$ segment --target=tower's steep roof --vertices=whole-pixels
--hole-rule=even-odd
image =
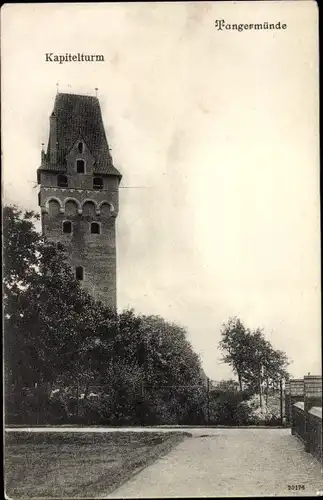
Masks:
[[[66,156],[75,143],[79,138],[83,139],[90,150],[95,159],[94,169],[95,173],[115,175],[121,177],[119,171],[114,167],[106,136],[98,97],[63,93],[57,93],[52,116],[56,118],[57,136],[57,168],[66,166]],[[46,157],[49,158],[50,154],[50,137],[49,139]]]

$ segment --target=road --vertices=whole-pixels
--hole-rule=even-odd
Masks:
[[[136,475],[125,484],[104,498],[202,497],[207,496],[215,497],[238,496],[312,496],[323,490],[322,472],[320,463],[303,450],[303,445],[291,434],[290,429],[212,429],[188,429],[192,436],[181,443],[168,454]],[[297,487],[302,489],[291,489]]]

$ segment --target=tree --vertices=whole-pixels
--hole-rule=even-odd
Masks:
[[[14,404],[20,414],[23,389],[50,386],[67,389],[61,399],[57,398],[58,407],[68,413],[73,405],[79,410],[79,393],[84,395],[83,402],[89,419],[106,418],[116,422],[133,421],[146,414],[151,418],[189,418],[190,410],[196,413],[203,405],[203,391],[191,386],[202,386],[204,382],[200,360],[187,339],[186,329],[156,316],[136,315],[133,310],[123,312],[118,316],[83,290],[70,269],[64,247],[50,242],[36,231],[35,223],[39,217],[33,212],[24,212],[13,206],[5,207],[3,212],[4,256],[4,291],[5,333],[4,340],[7,395],[18,395]],[[87,397],[93,385],[107,388],[99,391],[101,397],[92,403]],[[41,399],[33,399],[30,409],[32,414]],[[161,387],[166,385],[174,388],[165,392]],[[46,398],[43,390],[42,401],[46,406]],[[184,386],[181,390],[172,386]]]
[[[260,401],[262,405],[262,398],[263,388],[265,384],[267,395],[270,382],[274,383],[282,378],[287,376],[286,368],[289,363],[286,354],[273,348],[270,342],[265,339],[263,331],[259,328],[253,331],[248,329],[242,324],[241,320],[235,317],[229,319],[228,323],[223,325],[222,332],[222,338],[219,343],[219,347],[224,354],[222,360],[230,365],[237,374],[239,382],[240,390],[242,390],[242,381],[252,390],[259,393]]]
[[[221,332],[222,339],[219,343],[219,349],[223,352],[222,361],[229,364],[233,369],[233,371],[237,374],[240,390],[242,390],[242,383],[248,370],[248,363],[250,362],[251,354],[250,346],[251,342],[251,335],[249,330],[247,330],[239,318],[235,317],[229,319],[228,323],[223,325]]]
[[[192,385],[198,382],[202,383],[202,370],[200,360],[186,337],[187,333],[185,329],[173,323],[169,323],[159,316],[135,315],[134,311],[126,311],[119,316],[119,331],[116,341],[115,351],[119,357],[125,358],[129,361],[136,362],[142,367],[146,385]]]
[[[136,366],[140,372],[141,382],[143,386],[143,398],[150,408],[150,412],[154,407],[157,420],[163,418],[176,419],[186,418],[190,408],[200,408],[204,402],[205,396],[196,386],[202,386],[204,382],[200,360],[187,339],[185,329],[173,323],[169,323],[159,316],[135,315],[134,311],[125,311],[119,317],[119,332],[115,339],[114,356],[132,366]]]
[[[39,215],[32,211],[25,211],[24,213],[15,206],[5,206],[3,210],[3,253],[4,257],[3,266],[3,284],[5,297],[16,292],[22,288],[28,286],[35,273],[39,260],[39,247],[42,240],[39,234],[35,231],[34,224],[39,219]]]
[[[266,400],[267,402],[269,385],[275,383],[287,376],[286,368],[289,363],[286,354],[281,351],[276,351],[273,347],[270,342],[265,339],[263,331],[259,328],[251,332],[251,344],[250,344],[252,356],[250,358],[248,365],[248,370],[246,376],[246,380],[249,386],[254,388],[259,394],[260,402],[260,406],[262,406],[263,400],[263,394],[265,390]]]
[[[89,353],[98,349],[96,338],[102,344],[105,337],[113,334],[116,326],[113,314],[100,303],[94,301],[79,285],[66,261],[66,254],[62,245],[56,245],[48,241],[36,231],[34,224],[39,216],[33,212],[23,212],[14,207],[4,207],[3,216],[4,270],[4,291],[6,378],[7,383],[21,387],[25,385],[33,386],[35,383],[54,382],[58,379],[75,379],[76,374],[84,372],[85,358],[92,359]]]

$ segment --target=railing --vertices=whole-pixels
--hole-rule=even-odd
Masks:
[[[303,402],[298,402],[292,405],[292,434],[298,437],[304,444],[306,452],[310,453],[318,459],[322,460],[322,407],[313,407],[306,411]]]
[[[292,407],[292,434],[297,436],[298,437],[303,441],[305,441],[306,433],[306,423],[305,416],[304,403],[302,402],[296,402]]]
[[[306,430],[307,434],[307,443],[308,449],[306,450],[319,459],[322,459],[322,408],[318,407],[312,407],[307,414]]]

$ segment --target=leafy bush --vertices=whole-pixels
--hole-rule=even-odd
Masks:
[[[251,411],[252,420],[253,424],[258,425],[266,425],[270,426],[277,425],[281,425],[281,420],[279,404],[279,400],[277,400],[277,397],[269,397],[267,404],[264,399],[261,407],[260,408],[259,395],[254,395],[251,399],[246,402]]]
[[[210,423],[217,425],[247,425],[252,423],[252,409],[247,405],[245,403],[250,396],[249,394],[242,391],[241,392],[229,391],[222,391],[219,393],[215,393],[210,404]]]

